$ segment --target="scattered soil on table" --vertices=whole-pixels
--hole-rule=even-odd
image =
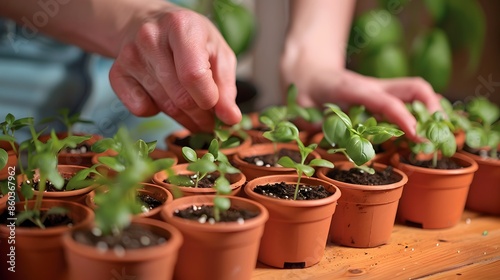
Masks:
[[[251,164],[254,164],[258,166],[274,167],[279,166],[277,163],[280,158],[284,156],[289,156],[292,160],[296,162],[300,162],[301,160],[300,152],[295,150],[287,149],[279,149],[277,154],[273,154],[259,155],[248,157],[244,157],[242,160]],[[315,157],[309,155],[305,162],[307,163]]]
[[[103,235],[97,230],[78,230],[73,233],[73,238],[76,242],[90,246],[94,246],[103,251],[112,250],[118,255],[122,255],[125,254],[125,250],[136,249],[155,246],[165,243],[171,236],[166,237],[157,235],[147,228],[136,224],[132,224],[121,232],[115,235]]]
[[[256,186],[253,190],[256,193],[267,196],[280,199],[293,200],[296,187],[296,184],[287,184],[284,182],[278,182],[280,183],[269,184]],[[315,200],[325,198],[331,196],[333,193],[328,192],[324,186],[320,185],[318,186],[300,185],[296,200]]]
[[[215,173],[210,173],[212,174],[208,174],[198,182],[198,188],[210,188],[214,187],[215,183],[215,181],[219,176]],[[186,177],[186,180],[189,180],[192,184],[194,186],[196,178],[196,174],[193,174],[189,175],[178,175],[181,176]],[[164,183],[173,184],[168,178],[167,178],[163,180]],[[193,187],[188,185],[187,185],[185,186],[181,186],[184,187]]]
[[[43,223],[46,228],[54,227],[59,226],[63,226],[65,225],[70,226],[73,224],[73,220],[69,216],[65,214],[49,214]],[[10,224],[11,221],[7,219],[13,217],[10,211],[5,210],[0,216],[0,224]],[[20,224],[15,226],[29,228],[37,228],[39,227],[29,220],[26,220]],[[46,211],[41,211],[41,216],[45,215]],[[18,215],[20,211],[16,211],[13,215]]]
[[[85,143],[79,143],[75,148],[67,147],[63,150],[64,153],[77,154],[82,154],[91,152],[91,147],[89,144]]]
[[[175,211],[173,215],[185,219],[196,220],[202,223],[208,222],[211,223],[215,223],[214,212],[214,207],[210,205],[204,205],[196,206],[194,205],[185,209]],[[243,209],[237,209],[231,208],[226,211],[222,211],[220,214],[220,222],[242,222],[249,219],[256,217],[259,213]]]
[[[419,167],[435,169],[446,170],[459,169],[464,168],[450,158],[446,157],[442,157],[442,158],[437,160],[437,164],[436,167],[433,167],[432,160],[428,160],[422,161],[411,158],[401,157],[402,158],[400,160],[404,163],[410,164]]]
[[[367,172],[358,168],[352,168],[348,170],[333,169],[327,173],[327,176],[332,179],[343,182],[352,184],[365,185],[385,185],[394,183],[399,181],[403,178],[399,174],[395,173],[392,166],[388,166],[388,167],[381,171],[376,170],[374,174],[370,174]]]

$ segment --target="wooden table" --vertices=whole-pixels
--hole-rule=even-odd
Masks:
[[[259,263],[254,271],[252,279],[284,279],[288,280],[303,279],[404,279],[487,279],[500,279],[500,217],[484,215],[469,211],[465,211],[459,224],[450,229],[434,230],[427,230],[396,224],[394,228],[389,244],[373,248],[364,249],[344,247],[329,243],[326,248],[325,253],[321,262],[311,267],[303,269],[280,269],[269,267]]]

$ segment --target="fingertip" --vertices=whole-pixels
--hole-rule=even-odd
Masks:
[[[215,108],[215,113],[218,118],[225,124],[229,125],[233,125],[238,123],[240,122],[242,118],[242,114],[238,106],[235,104],[223,107],[218,104]]]

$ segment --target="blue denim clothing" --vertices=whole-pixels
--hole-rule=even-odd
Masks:
[[[117,98],[109,83],[108,74],[113,60],[86,53],[77,47],[61,43],[28,28],[22,27],[7,19],[0,18],[0,123],[7,113],[11,113],[17,118],[31,116],[39,121],[47,117],[56,115],[61,108],[69,108],[71,113],[80,112],[82,117],[94,121],[94,125],[79,125],[74,129],[84,132],[96,133],[106,136],[112,136],[121,124],[127,125],[137,138],[141,138],[147,141],[158,140],[159,147],[164,147],[164,137],[181,126],[164,114],[160,114],[151,118],[139,118],[132,115]],[[17,136],[22,140],[28,136],[27,131],[22,131]],[[148,130],[146,123],[160,124],[155,126],[156,130]],[[64,129],[61,124],[53,124],[56,130]]]

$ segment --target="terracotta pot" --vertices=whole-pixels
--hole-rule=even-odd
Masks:
[[[236,279],[251,279],[257,260],[260,240],[264,229],[264,225],[268,217],[268,211],[261,205],[251,200],[233,196],[229,197],[232,208],[249,210],[259,214],[255,217],[247,220],[243,223],[233,222],[216,223],[212,224],[208,223],[202,224],[197,221],[184,219],[173,215],[175,210],[188,208],[194,205],[213,205],[214,196],[210,195],[186,196],[175,200],[163,208],[161,213],[164,220],[171,224],[181,231],[184,237],[184,242],[179,251],[179,255],[175,270],[174,279],[180,280],[203,279],[231,280]]]
[[[166,238],[168,241],[160,245],[156,246],[125,251],[124,255],[117,255],[111,250],[103,252],[94,247],[76,242],[70,233],[64,235],[63,242],[69,269],[69,279],[74,280],[85,280],[89,279],[96,280],[123,279],[172,279],[175,263],[177,259],[177,255],[183,239],[181,233],[174,227],[164,222],[151,219],[142,218],[133,220],[133,224],[141,225],[149,229],[155,233]]]
[[[260,123],[259,118],[259,112],[254,112],[249,114],[252,124],[253,128],[245,131],[251,138],[252,140],[252,144],[256,144],[271,143],[271,141],[263,136],[265,129],[264,125]],[[307,143],[308,137],[309,139],[309,133],[306,131],[303,130],[299,131],[299,137],[300,139],[303,143]]]
[[[346,183],[341,181],[335,180],[327,176],[331,168],[319,168],[316,175],[321,179],[331,182],[339,188],[342,194],[338,201],[338,205],[332,219],[329,236],[331,241],[337,244],[350,247],[366,248],[379,246],[388,243],[393,229],[399,200],[403,191],[403,187],[408,180],[407,176],[401,171],[394,168],[392,171],[399,175],[400,179],[398,182],[384,185],[362,185]],[[354,163],[345,161],[336,163],[335,168],[342,170],[348,170],[354,167]],[[373,167],[378,171],[386,169],[387,165],[375,163]]]
[[[97,186],[92,185],[87,187],[79,189],[67,191],[53,191],[49,192],[45,191],[43,194],[43,199],[51,199],[69,201],[73,201],[81,204],[86,206],[85,200],[87,194],[93,190]],[[73,175],[79,171],[87,167],[82,166],[70,165],[58,165],[58,169],[60,174],[69,176]],[[22,181],[26,180],[26,176],[23,174],[18,175],[18,189],[20,193],[20,188]],[[34,194],[33,199],[36,199],[36,197],[40,192],[35,190]],[[38,175],[35,171],[35,179],[38,179]],[[20,194],[21,199],[24,199]]]
[[[344,154],[340,153],[333,153],[333,154],[326,152],[329,150],[321,147],[320,148],[319,144],[322,140],[324,136],[324,132],[319,132],[314,135],[311,139],[310,143],[314,143],[318,144],[318,146],[315,150],[319,155],[320,153],[321,158],[328,160],[334,163],[341,161],[345,161],[348,160]],[[370,161],[366,164],[373,162],[381,163],[386,165],[390,165],[390,159],[392,155],[396,152],[397,148],[392,141],[380,147],[384,151],[376,153],[375,157]]]
[[[148,183],[142,183],[141,188],[137,190],[140,193],[146,194],[157,199],[163,203],[161,205],[165,205],[169,203],[173,200],[173,195],[166,189],[157,185]],[[150,211],[141,213],[137,217],[147,218],[151,218],[160,220],[161,218],[160,214],[162,206],[158,206]],[[98,207],[97,206],[94,201],[95,194],[95,190],[87,194],[85,202],[87,206],[94,210]]]
[[[173,152],[177,157],[179,163],[185,163],[187,162],[184,157],[182,153],[182,146],[177,145],[175,142],[177,139],[181,139],[187,137],[192,133],[187,130],[180,130],[173,133],[166,137],[165,141],[167,146],[167,150]],[[252,145],[251,139],[252,138],[248,137],[242,141],[240,145],[236,147],[226,148],[219,150],[227,156],[230,161],[233,155],[240,149],[244,149]],[[201,158],[205,154],[209,151],[202,149],[196,149],[197,156]]]
[[[77,165],[89,167],[92,166],[92,157],[96,154],[90,150],[84,153],[69,153],[63,150],[59,153],[58,158],[58,163],[62,165]],[[74,133],[75,136],[90,136],[91,138],[83,142],[90,146],[92,146],[94,143],[103,138],[101,135],[93,134]],[[50,134],[44,134],[39,137],[39,141],[45,142],[50,138]],[[59,139],[63,139],[68,136],[67,132],[60,132],[55,134]]]
[[[72,218],[74,222],[72,226],[60,226],[43,229],[37,228],[29,228],[17,226],[10,228],[3,224],[0,225],[0,260],[1,265],[0,278],[13,280],[40,279],[57,279],[66,280],[67,266],[65,259],[62,242],[62,236],[72,229],[77,229],[90,226],[93,221],[94,214],[91,209],[78,203],[58,200],[44,200],[42,203],[42,210],[46,210],[53,207],[63,207],[69,210],[68,215]],[[9,263],[10,259],[15,261],[15,273],[8,271]],[[24,206],[24,202],[15,204],[16,209],[21,210]],[[15,237],[15,244],[7,240],[13,233]],[[1,204],[1,212],[6,211],[6,204]],[[36,201],[29,201],[28,205],[31,209]],[[14,247],[15,258],[9,255],[12,251],[12,246]]]
[[[9,177],[9,173],[12,173],[13,170],[16,174],[16,170],[18,161],[18,158],[10,143],[6,141],[1,141],[0,139],[0,148],[4,149],[6,151],[8,155],[8,159],[6,164],[5,167],[1,168],[0,171],[0,181],[5,180]],[[18,147],[18,143],[14,144]]]
[[[451,158],[464,168],[459,169],[443,170],[419,167],[400,162],[401,155],[398,153],[391,158],[391,164],[408,175],[408,181],[404,188],[402,196],[400,200],[397,214],[397,218],[400,222],[421,227],[425,229],[439,229],[452,227],[459,222],[463,212],[470,185],[478,166],[475,161],[468,157],[457,153]]]
[[[277,199],[255,193],[253,190],[256,186],[283,182],[294,185],[297,181],[297,175],[271,175],[254,179],[248,182],[244,189],[247,196],[265,206],[269,212],[269,219],[266,223],[260,246],[258,260],[267,265],[279,268],[300,268],[309,267],[317,263],[321,260],[326,246],[330,224],[337,205],[337,201],[341,195],[340,189],[328,182],[317,178],[307,177],[301,179],[302,184],[311,185],[323,185],[332,195],[326,198],[317,200],[304,200],[298,201]]]
[[[466,202],[466,208],[474,211],[496,215],[500,215],[500,160],[497,160],[489,158],[484,158],[474,154],[462,150],[460,153],[472,158],[478,165],[478,169],[475,174],[470,187]]]
[[[233,160],[234,165],[245,175],[248,181],[256,178],[268,175],[287,174],[292,175],[296,174],[295,169],[291,168],[258,166],[252,163],[249,163],[243,160],[243,158],[253,156],[275,154],[275,147],[273,143],[265,143],[263,144],[259,144],[253,145],[249,148],[245,149],[241,149],[234,155]],[[300,151],[297,145],[292,143],[277,143],[276,147],[278,150],[283,149],[287,149],[296,151]],[[320,158],[320,155],[314,151],[309,155],[313,158]]]
[[[465,144],[466,134],[464,130],[459,130],[455,132],[454,131],[454,135],[457,147],[457,151],[461,151],[463,148]]]
[[[164,171],[160,171],[153,175],[152,179],[154,183],[166,189],[174,195],[174,199],[183,196],[201,195],[205,195],[216,194],[216,190],[213,188],[200,188],[177,186],[163,181],[168,178],[168,174]],[[246,176],[242,173],[237,173],[235,174],[227,174],[228,178],[230,182],[231,191],[230,195],[238,195],[242,187],[246,181]],[[178,164],[172,167],[173,171],[178,175],[186,175],[195,174],[191,171],[187,170],[188,163],[184,163],[182,164]]]

